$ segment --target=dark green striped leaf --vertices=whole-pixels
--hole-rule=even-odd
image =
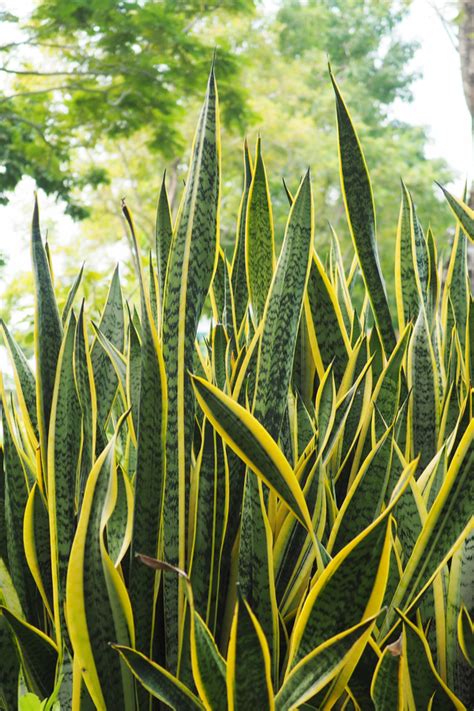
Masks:
[[[474,242],[474,212],[467,204],[451,195],[445,188],[438,183],[452,211],[456,217],[465,233],[470,240]]]
[[[291,671],[286,678],[275,699],[275,705],[276,711],[287,711],[288,709],[299,708],[302,703],[309,700],[323,689],[336,675],[342,668],[347,657],[354,645],[367,631],[373,624],[375,618],[372,617],[324,642],[302,659]]]
[[[444,711],[450,709],[464,709],[463,705],[448,688],[439,675],[435,668],[427,640],[423,633],[411,622],[403,616],[402,652],[406,660],[410,687],[415,709],[432,709],[438,711]]]
[[[80,270],[72,285],[67,297],[61,316],[62,325],[64,327],[67,321],[72,307],[74,302],[75,297],[79,288],[82,279],[84,268],[83,264]]]
[[[403,689],[400,682],[401,646],[396,643],[393,646],[386,647],[377,665],[372,682],[371,689],[371,696],[375,706],[376,711],[398,711],[402,708],[403,694]]]
[[[268,182],[261,147],[261,141],[260,136],[257,141],[255,164],[251,184],[249,190],[246,217],[246,235],[245,246],[246,268],[248,288],[254,323],[258,324],[262,318],[273,274],[275,256],[273,218]]]
[[[410,344],[409,355],[408,384],[412,391],[412,410],[411,414],[412,428],[412,443],[414,456],[420,455],[420,470],[424,469],[436,453],[437,449],[437,436],[439,424],[439,408],[438,371],[431,341],[430,332],[425,309],[421,305]]]
[[[13,366],[16,390],[20,405],[23,411],[26,426],[31,428],[33,442],[38,436],[37,412],[36,407],[36,385],[35,378],[24,354],[12,337],[3,320],[0,320],[0,326],[3,331],[5,339],[5,344],[8,350]]]
[[[148,692],[176,711],[190,711],[201,710],[205,708],[197,697],[175,677],[162,667],[156,664],[140,653],[126,646],[114,645],[114,649],[118,651],[128,667]]]
[[[92,345],[91,352],[91,359],[96,391],[97,411],[97,424],[100,432],[104,430],[117,390],[117,378],[114,368],[107,354],[96,337]],[[116,347],[119,352],[123,352],[124,344],[124,317],[121,291],[118,268],[114,272],[106,302],[99,325],[100,332]]]
[[[78,477],[77,494],[80,508],[87,478],[95,460],[96,448],[97,412],[96,392],[90,352],[87,335],[86,320],[84,309],[84,304],[82,304],[77,323],[74,348],[74,367],[81,413],[82,440],[80,468]]]
[[[331,71],[330,73],[336,97],[337,122],[338,128],[341,183],[348,223],[376,321],[386,354],[389,355],[395,346],[396,342],[387,296],[380,265],[376,240],[375,210],[371,185],[366,163],[358,138],[346,106]]]
[[[250,186],[252,181],[252,172],[251,159],[247,141],[245,139],[243,150],[244,173],[243,180],[243,192],[239,210],[236,235],[231,271],[231,283],[235,307],[236,326],[238,331],[245,315],[248,305],[249,298],[246,271],[246,259],[245,255],[246,245],[246,232],[247,206]]]
[[[163,353],[166,370],[169,403],[166,437],[166,482],[164,502],[164,556],[169,562],[184,569],[186,558],[186,512],[188,500],[191,442],[194,420],[194,398],[188,372],[193,370],[194,346],[199,319],[215,266],[218,243],[218,209],[220,186],[220,142],[217,92],[213,65],[209,78],[206,96],[197,128],[185,191],[174,233],[164,292],[163,319]],[[184,598],[177,579],[170,576],[164,580],[164,597],[167,640],[167,659],[169,668],[173,671],[178,667],[178,634],[184,610]]]
[[[156,219],[156,231],[155,235],[156,241],[156,254],[160,301],[161,305],[163,301],[164,287],[169,256],[172,239],[172,224],[170,207],[165,183],[166,175],[166,170],[163,176],[163,178],[158,201]]]
[[[35,351],[37,374],[36,378],[37,408],[43,466],[46,467],[46,450],[51,408],[56,371],[56,367],[62,340],[62,327],[57,304],[54,293],[52,279],[45,249],[40,234],[38,201],[35,197],[35,203],[32,226],[32,239],[31,243],[33,270],[35,286]]]
[[[58,657],[58,652],[57,648],[50,638],[41,631],[25,621],[20,619],[5,607],[0,606],[0,613],[6,620],[18,644],[22,661],[22,667],[26,675],[27,682],[31,689],[43,698],[52,694],[54,687],[56,668]]]
[[[308,275],[313,234],[313,211],[310,173],[309,169],[302,181],[290,211],[284,239],[273,280],[269,292],[263,316],[263,329],[259,348],[257,368],[257,379],[254,400],[254,416],[259,420],[274,439],[278,439],[284,412],[287,405],[287,397],[291,376],[300,316]]]
[[[380,632],[381,639],[389,632],[394,620],[396,607],[406,611],[416,602],[440,569],[448,559],[459,540],[466,536],[472,513],[474,497],[474,478],[471,473],[474,463],[474,421],[472,419],[461,440],[453,457],[444,482],[431,508],[403,573]]]
[[[254,472],[283,499],[285,503],[300,521],[312,530],[312,525],[301,489],[288,462],[274,440],[251,414],[231,398],[201,378],[193,377],[193,383],[198,401],[205,414],[225,441]]]
[[[274,709],[274,702],[271,678],[271,661],[267,641],[260,625],[245,599],[240,598],[236,604],[230,638],[227,665],[227,685],[228,705],[229,711],[247,711],[252,708],[267,709]]]
[[[12,430],[13,426],[0,377],[0,384],[2,392],[2,421],[4,456],[5,488],[5,514],[6,540],[8,555],[8,568],[23,609],[28,616],[32,614],[34,605],[33,596],[34,584],[25,559],[21,534],[23,527],[23,518],[28,496],[27,480],[18,449],[16,438]]]
[[[124,582],[109,556],[105,544],[105,528],[115,506],[117,493],[117,477],[114,453],[118,432],[117,430],[106,448],[97,460],[88,478],[77,528],[70,555],[66,586],[66,616],[69,634],[75,657],[80,665],[81,673],[90,695],[98,709],[118,708],[133,711],[135,707],[135,695],[132,677],[110,646],[110,642],[131,644],[134,640],[132,610]]]
[[[229,473],[227,459],[223,442],[206,419],[203,426],[201,449],[198,455],[195,472],[197,486],[194,521],[194,531],[190,569],[190,576],[193,593],[195,609],[206,621],[213,633],[216,629],[217,607],[219,597],[222,548],[226,531],[229,501]]]
[[[51,418],[48,439],[48,458],[47,481],[49,524],[50,529],[54,612],[57,644],[61,647],[61,638],[67,638],[64,616],[64,608],[66,577],[68,561],[75,530],[75,500],[71,492],[75,492],[81,445],[81,410],[74,377],[73,361],[76,320],[72,311],[69,319],[58,359],[57,372],[51,408]]]
[[[226,663],[218,651],[216,644],[205,622],[197,612],[193,610],[192,635],[191,643],[192,647],[192,663],[194,679],[200,696],[206,703],[207,707],[215,711],[227,711],[226,672]]]
[[[337,384],[339,385],[344,375],[348,360],[348,354],[350,347],[337,297],[321,262],[317,255],[313,253],[307,291],[307,300],[305,304],[305,310],[309,333],[309,338],[315,363],[321,378],[324,371],[332,364]]]

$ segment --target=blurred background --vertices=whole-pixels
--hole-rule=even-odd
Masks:
[[[329,221],[341,237],[348,265],[353,255],[340,197],[334,102],[327,69],[328,57],[357,126],[373,182],[377,214],[379,249],[389,293],[393,295],[393,260],[402,176],[412,192],[424,228],[433,227],[441,257],[453,234],[452,217],[434,182],[435,178],[460,196],[473,171],[472,116],[474,109],[474,0],[54,0],[0,0],[0,313],[27,348],[32,337],[32,286],[30,274],[29,235],[34,190],[38,188],[42,223],[52,253],[56,285],[63,298],[84,261],[84,291],[93,316],[100,305],[115,263],[120,262],[126,297],[133,298],[135,288],[129,265],[129,247],[121,218],[120,199],[125,196],[135,218],[145,254],[154,244],[154,215],[163,172],[175,213],[186,172],[188,157],[214,47],[217,47],[217,75],[221,105],[223,160],[222,171],[221,242],[229,251],[234,237],[242,179],[242,145],[245,135],[253,149],[257,135],[261,134],[274,211],[276,240],[282,240],[288,206],[281,178],[294,191],[305,168],[311,166],[314,181],[317,248],[323,256],[329,246]]]

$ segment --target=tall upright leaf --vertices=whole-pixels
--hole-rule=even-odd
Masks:
[[[248,197],[246,219],[246,235],[245,248],[247,281],[254,322],[256,326],[262,318],[268,293],[272,279],[275,257],[273,217],[267,176],[262,154],[261,141],[260,136],[257,141],[255,164]]]
[[[80,402],[77,394],[74,376],[73,361],[76,320],[72,311],[68,321],[65,334],[59,355],[51,412],[51,419],[48,440],[48,460],[47,477],[48,505],[52,567],[54,615],[58,648],[61,649],[61,641],[67,638],[64,616],[64,606],[67,566],[75,530],[75,496],[76,480],[80,462],[81,432]]]
[[[387,296],[380,265],[376,239],[375,209],[371,185],[366,163],[354,126],[341,94],[331,71],[330,73],[336,97],[337,120],[339,141],[338,145],[340,164],[341,185],[350,230],[376,321],[385,351],[388,356],[394,348],[396,341]]]
[[[36,386],[38,419],[43,467],[46,466],[47,441],[53,392],[56,373],[56,367],[62,340],[62,326],[52,282],[51,274],[45,249],[40,233],[38,201],[36,197],[32,225],[32,238],[31,245],[33,269],[35,288],[35,354],[37,367]]]
[[[244,173],[243,180],[243,191],[238,216],[236,236],[231,271],[231,281],[235,307],[235,313],[237,330],[239,330],[247,308],[249,299],[246,272],[246,259],[245,255],[246,245],[246,234],[247,206],[249,195],[250,186],[252,181],[252,170],[251,159],[247,141],[245,140],[243,150]]]
[[[97,444],[98,448],[105,445],[103,438],[104,429],[117,391],[117,378],[112,363],[100,343],[97,337],[91,346],[91,359],[94,376],[97,402],[97,415],[98,437]],[[106,302],[99,325],[101,333],[122,353],[124,348],[124,316],[118,267],[116,267],[111,282]]]
[[[313,232],[313,210],[310,172],[308,170],[302,181],[290,211],[285,236],[265,307],[263,318],[264,325],[258,355],[256,388],[254,398],[254,415],[263,425],[272,437],[278,438],[285,409],[287,405],[287,397],[291,376],[299,322],[309,270]]]
[[[172,239],[172,223],[171,214],[165,180],[167,175],[165,171],[163,178],[158,201],[156,219],[156,253],[158,276],[159,291],[160,299],[159,303],[162,304],[163,300],[164,287],[169,256]]]
[[[140,291],[142,333],[140,365],[140,384],[138,412],[137,454],[136,465],[132,540],[130,554],[130,571],[129,576],[130,596],[135,616],[136,645],[148,654],[152,652],[154,631],[155,591],[156,579],[152,570],[137,561],[135,554],[139,553],[156,557],[158,553],[159,542],[162,520],[162,510],[165,479],[165,443],[167,419],[167,398],[166,379],[162,351],[155,324],[150,294],[146,288],[139,248],[132,217],[128,209],[124,204],[123,209],[125,217],[130,227]]]
[[[115,459],[116,431],[110,442],[97,460],[87,482],[81,511],[69,561],[66,586],[66,614],[68,629],[75,657],[79,660],[83,680],[96,707],[102,711],[113,708],[135,711],[135,696],[131,674],[110,646],[111,642],[129,645],[134,642],[134,633],[132,611],[129,598],[121,575],[115,568],[108,554],[105,542],[105,528],[114,508],[117,495],[117,477]]]
[[[164,291],[163,320],[163,351],[168,387],[169,408],[166,441],[166,455],[167,459],[164,516],[164,548],[166,560],[183,568],[185,564],[186,546],[185,529],[191,440],[194,412],[194,399],[188,372],[193,370],[194,346],[198,323],[215,265],[218,243],[218,211],[220,184],[220,148],[218,102],[214,71],[212,66],[206,96],[197,128],[185,192],[173,238]],[[164,584],[165,613],[167,624],[167,652],[170,669],[176,670],[178,658],[178,629],[182,620],[184,601],[182,590],[178,590],[180,584],[175,578],[167,578]]]

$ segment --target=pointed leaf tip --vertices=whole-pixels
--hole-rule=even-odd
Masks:
[[[39,209],[38,196],[36,190],[34,193],[34,208],[32,222],[32,237],[33,241],[37,241],[41,239],[40,231],[39,214]]]

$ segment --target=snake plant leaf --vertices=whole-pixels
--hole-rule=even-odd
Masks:
[[[449,686],[468,708],[474,704],[474,671],[465,658],[459,645],[458,638],[458,620],[462,604],[467,605],[468,609],[474,609],[474,593],[472,583],[474,572],[474,533],[471,532],[454,555],[451,564],[447,595],[446,628],[447,681]]]
[[[118,645],[113,645],[113,649],[117,651],[129,669],[148,692],[176,711],[193,711],[206,709],[199,699],[186,686],[164,668],[155,663],[139,652],[126,646]]]
[[[104,430],[117,390],[117,377],[113,366],[108,355],[104,350],[97,337],[91,346],[91,360],[95,383],[97,407],[97,423],[100,432]],[[99,323],[99,330],[122,354],[124,346],[124,316],[118,267],[115,268],[107,297],[106,304]]]
[[[313,252],[305,304],[305,315],[307,320],[310,344],[320,379],[324,372],[332,362],[337,385],[341,383],[348,361],[348,354],[351,350],[336,292],[333,287],[318,256]]]
[[[4,457],[3,447],[0,446],[0,565],[4,565],[8,559],[7,539],[5,515],[5,475],[3,463]]]
[[[141,343],[135,326],[129,313],[129,335],[126,378],[126,387],[127,401],[131,407],[131,412],[135,433],[138,429],[139,413],[140,389],[141,377]]]
[[[64,616],[64,606],[67,566],[75,530],[75,501],[71,493],[75,490],[80,461],[81,435],[81,410],[75,382],[73,363],[76,319],[71,311],[58,359],[57,371],[51,407],[51,416],[48,437],[48,456],[47,479],[48,504],[53,590],[53,603],[57,645],[61,648],[61,638],[67,638]]]
[[[239,209],[237,224],[236,237],[232,261],[231,272],[231,284],[235,307],[236,329],[239,330],[247,310],[249,298],[246,271],[246,233],[247,207],[250,187],[252,180],[252,163],[247,141],[245,139],[243,149],[243,158],[244,168],[242,197]]]
[[[312,530],[311,519],[300,487],[288,462],[274,440],[253,415],[231,398],[203,379],[193,376],[193,384],[199,405],[214,427],[228,445],[285,503],[293,513],[308,529]]]
[[[365,159],[351,118],[336,82],[330,69],[330,76],[334,89],[336,100],[341,186],[349,227],[377,325],[387,357],[397,345],[386,292],[379,260],[376,238],[375,210],[372,189]]]
[[[275,707],[277,711],[287,711],[298,708],[304,703],[320,692],[336,675],[343,667],[347,657],[356,642],[370,630],[376,617],[372,617],[364,621],[324,642],[306,656],[292,669],[275,697]]]
[[[216,644],[207,626],[201,616],[194,609],[191,631],[191,644],[192,666],[196,687],[207,711],[227,711],[226,670],[226,663],[218,651]]]
[[[471,420],[453,456],[444,482],[431,508],[403,573],[380,632],[381,639],[387,634],[393,624],[396,607],[406,611],[413,606],[458,545],[467,534],[472,513],[474,494],[474,479],[471,474],[474,463],[474,420]]]
[[[46,466],[46,460],[47,440],[57,361],[62,341],[62,327],[52,282],[51,274],[40,231],[38,202],[36,196],[33,216],[31,248],[35,290],[35,352],[37,372],[36,379],[36,391],[37,411],[43,466]]]
[[[18,700],[18,682],[20,667],[20,661],[18,649],[14,636],[5,618],[0,615],[0,658],[3,662],[0,666],[0,704],[7,711],[16,711]],[[5,606],[18,618],[23,619],[24,615],[10,575],[5,564],[4,560],[0,559],[0,604]]]
[[[372,399],[375,405],[375,410],[374,429],[377,438],[380,438],[387,426],[393,422],[398,409],[403,379],[403,374],[402,367],[412,330],[411,324],[408,324],[400,335],[397,345],[392,353],[377,382],[374,388]]]
[[[222,553],[227,523],[229,503],[229,472],[227,458],[223,442],[207,420],[203,424],[202,441],[196,464],[196,501],[194,511],[194,531],[189,575],[191,580],[195,609],[206,621],[212,632],[216,627],[217,607],[221,582],[219,573],[222,569]]]
[[[408,385],[412,392],[412,408],[411,412],[412,432],[412,444],[415,457],[420,455],[420,470],[424,469],[434,456],[437,450],[437,436],[439,424],[439,412],[440,408],[439,397],[438,370],[432,345],[429,326],[425,309],[421,304],[419,314],[414,329],[409,351]]]
[[[297,588],[301,589],[304,576],[310,574],[310,569],[314,560],[314,552],[306,530],[291,516],[287,516],[279,529],[274,545],[275,587],[279,608],[284,614],[291,603]],[[321,537],[324,530],[325,518],[324,469],[320,464],[321,454],[314,450],[309,456],[299,479],[304,487],[303,491],[314,525],[317,537]]]
[[[125,357],[113,344],[95,323],[91,321],[92,328],[96,337],[97,341],[106,353],[113,367],[118,383],[118,387],[125,401],[126,383],[126,368],[127,366]]]
[[[462,605],[458,618],[458,638],[460,647],[465,658],[471,667],[474,665],[474,628],[473,621],[465,605]]]
[[[23,530],[23,546],[27,563],[48,615],[53,621],[53,591],[49,518],[47,504],[37,483],[35,483],[30,491],[24,513]],[[40,619],[44,616],[40,614]],[[30,620],[35,619],[30,616]]]
[[[410,692],[416,709],[426,708],[437,709],[465,709],[464,705],[453,694],[441,678],[436,670],[428,643],[424,635],[409,619],[402,615],[403,622],[402,653],[406,660]]]
[[[80,285],[82,280],[84,269],[84,264],[83,264],[72,285],[68,293],[66,301],[63,309],[61,315],[61,320],[63,328],[67,322],[76,296]]]
[[[82,442],[80,467],[78,475],[77,494],[79,508],[82,501],[86,480],[95,460],[96,448],[97,418],[97,404],[95,383],[87,332],[85,310],[82,303],[77,322],[74,347],[74,369],[81,413]]]
[[[385,648],[378,662],[373,678],[371,686],[371,695],[376,711],[400,711],[404,708],[403,689],[401,679],[402,674],[401,643],[395,643]]]
[[[115,461],[115,447],[118,434],[117,430],[106,448],[98,458],[88,478],[81,510],[69,560],[66,587],[66,616],[69,634],[75,657],[80,661],[83,680],[96,707],[102,711],[109,708],[135,709],[135,695],[132,676],[110,646],[111,642],[130,644],[134,642],[134,631],[131,605],[123,580],[109,556],[105,544],[105,528],[115,506],[117,494],[117,477]],[[124,422],[122,416],[118,428]]]
[[[456,229],[443,291],[441,318],[445,332],[450,335],[454,321],[456,323],[457,331],[463,350],[466,344],[466,332],[468,315],[470,291],[469,286],[469,277],[467,265],[467,239],[458,222]],[[451,316],[449,305],[451,305],[453,318]]]
[[[275,707],[271,676],[271,662],[268,644],[260,624],[245,599],[241,597],[236,604],[231,631],[227,661],[227,701],[229,711],[243,711],[250,708],[262,708],[273,711]]]
[[[12,364],[16,391],[20,406],[28,433],[33,444],[37,444],[38,434],[38,429],[36,405],[36,385],[35,378],[24,354],[11,335],[4,321],[0,318],[0,327],[3,332],[4,338],[4,342],[10,356]]]
[[[360,533],[333,558],[315,581],[296,619],[290,641],[287,674],[304,657],[326,640],[357,624],[368,615],[379,614],[386,587],[390,560],[391,512],[405,489],[415,468],[410,464],[400,479],[397,490],[392,496],[391,502],[373,523]]]
[[[438,258],[435,238],[431,227],[429,227],[426,236],[426,244],[428,249],[429,261],[429,276],[428,285],[429,289],[428,293],[429,297],[428,303],[430,311],[434,313],[437,309],[440,289],[438,270]]]
[[[279,633],[278,612],[275,589],[274,566],[272,551],[272,533],[265,505],[261,481],[247,472],[244,490],[240,528],[238,570],[238,579],[240,594],[252,605],[252,609],[265,637],[272,663],[271,674],[273,679],[277,679],[279,663]]]
[[[159,303],[163,304],[164,287],[169,256],[172,239],[172,219],[168,196],[166,188],[166,170],[163,176],[157,207],[155,236],[156,242],[156,252],[159,292],[160,298]]]
[[[0,614],[0,658],[3,662],[0,666],[0,706],[7,711],[16,711],[18,704],[18,689],[20,666],[20,660],[16,643],[12,631],[4,617]]]
[[[107,549],[116,569],[124,557],[131,543],[133,520],[133,488],[127,475],[121,467],[119,467],[117,477],[117,501],[113,512],[107,524]]]
[[[459,222],[467,237],[472,241],[474,241],[474,211],[464,202],[456,198],[447,191],[443,186],[438,183],[453,213]]]
[[[140,288],[142,333],[140,364],[140,389],[138,417],[137,452],[133,515],[133,527],[130,554],[129,586],[131,603],[134,609],[137,646],[151,654],[154,631],[154,617],[156,578],[150,569],[138,564],[134,554],[140,551],[146,555],[157,556],[162,521],[162,511],[165,474],[165,443],[167,419],[167,398],[166,377],[162,352],[155,325],[149,294],[146,290],[145,281],[133,220],[128,208],[124,205],[123,210],[131,231]]]
[[[429,257],[429,251],[425,236],[417,215],[415,205],[411,195],[409,194],[411,233],[412,249],[411,249],[415,270],[415,280],[417,284],[419,295],[419,301],[424,303],[428,311],[428,294],[430,270]]]
[[[327,566],[308,595],[295,623],[290,644],[287,678],[290,671],[308,654],[329,638],[333,637],[358,622],[367,612],[367,605],[371,597],[370,613],[377,612],[382,601],[388,572],[389,544],[388,518],[382,515],[369,529],[361,534],[337,555]],[[369,561],[376,561],[376,564],[369,565]],[[372,589],[378,592],[372,596]]]
[[[53,692],[58,656],[58,650],[55,644],[47,635],[24,620],[20,619],[4,606],[0,606],[0,613],[6,620],[18,644],[23,668],[25,672],[27,683],[33,691],[42,697],[48,696]]]
[[[262,154],[261,140],[260,136],[257,140],[256,153],[253,174],[247,200],[245,246],[246,271],[249,296],[255,325],[259,323],[262,318],[273,274],[275,259],[274,231],[271,201],[267,176]]]
[[[213,380],[220,389],[226,389],[227,383],[227,356],[228,340],[225,327],[218,323],[212,330],[210,346],[211,348],[212,374]]]
[[[210,293],[214,319],[219,327],[223,327],[231,340],[234,336],[236,329],[234,299],[231,284],[231,278],[230,265],[226,258],[223,249],[219,248],[217,264],[212,284],[212,288]]]
[[[328,544],[328,551],[333,554],[348,544],[380,514],[385,498],[390,473],[392,454],[392,428],[389,428],[378,442],[373,447],[363,463],[344,500],[332,529]]]
[[[257,375],[253,414],[259,420],[274,439],[278,439],[284,412],[287,405],[287,397],[291,376],[299,322],[309,269],[313,236],[313,204],[310,171],[308,170],[302,181],[290,211],[283,243],[273,279],[269,291],[262,319],[264,323],[258,354]]]
[[[195,137],[186,187],[173,238],[164,291],[163,320],[163,351],[168,387],[168,416],[166,436],[166,484],[164,498],[164,552],[167,561],[184,568],[186,556],[186,511],[188,500],[191,441],[194,419],[194,396],[188,372],[193,370],[194,346],[199,319],[215,266],[218,247],[220,176],[220,134],[217,92],[214,70],[212,65],[205,99]],[[171,670],[176,670],[178,659],[178,630],[181,625],[184,608],[184,598],[177,579],[169,577],[164,580],[164,597],[167,638],[168,665]]]
[[[22,531],[24,512],[28,497],[28,487],[25,473],[19,453],[13,431],[13,425],[7,404],[2,379],[0,375],[0,390],[2,397],[2,421],[4,456],[5,490],[5,514],[6,540],[8,555],[8,568],[23,609],[28,616],[33,613],[34,603],[32,593],[34,585],[23,551],[22,537],[17,534]]]
[[[401,202],[396,241],[395,266],[395,291],[397,307],[398,321],[400,330],[417,315],[419,307],[419,295],[413,258],[412,207],[411,197],[403,181],[401,181]],[[388,665],[388,661],[383,663]]]

